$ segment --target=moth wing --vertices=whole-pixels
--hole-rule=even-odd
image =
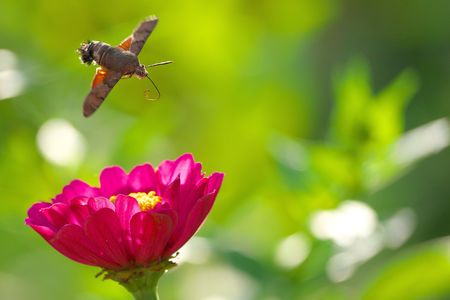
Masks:
[[[119,44],[118,47],[124,49],[122,50],[128,51],[130,48],[132,41],[132,35],[128,37]]]
[[[98,84],[102,83],[106,76],[108,72],[104,69],[102,67],[98,67],[94,76],[91,84],[91,88],[93,88],[97,86]]]
[[[139,54],[145,43],[148,38],[156,26],[158,21],[158,19],[156,16],[152,16],[148,18],[138,26],[130,37],[131,37],[131,44],[129,48],[129,51],[137,55]]]
[[[92,82],[92,88],[85,100],[83,106],[83,116],[88,117],[94,113],[102,103],[111,90],[120,79],[121,77],[121,73],[111,71],[107,71],[101,68],[97,68],[97,70]]]

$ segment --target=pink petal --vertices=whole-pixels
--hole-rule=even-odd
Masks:
[[[179,201],[178,208],[179,206],[178,213],[182,216],[182,220],[179,222],[184,222],[184,219],[187,215],[196,202],[205,195],[205,192],[208,185],[208,179],[206,178],[202,178],[197,182],[195,186],[191,187],[190,190],[187,191],[183,193],[182,201]]]
[[[182,182],[184,186],[184,190],[183,192],[189,191],[192,187],[196,185],[196,183],[204,177],[201,171],[202,167],[201,163],[194,163],[192,167],[186,175],[186,179]]]
[[[61,228],[55,237],[55,238],[48,242],[57,250],[69,258],[81,263],[89,265],[98,266],[110,269],[117,269],[120,265],[105,257],[101,252],[87,237],[81,227],[72,224],[68,224]]]
[[[171,215],[149,212],[141,212],[134,215],[131,221],[131,233],[133,249],[135,260],[138,265],[146,265],[150,262],[160,258],[173,229],[173,218]]]
[[[28,212],[28,216],[25,221],[26,224],[32,228],[38,233],[46,240],[53,238],[57,229],[46,217],[41,210],[50,207],[52,204],[44,202],[40,202],[32,205]]]
[[[49,207],[53,204],[45,202],[44,202],[40,202],[33,204],[26,214],[28,214],[28,218],[26,220],[26,224],[28,225],[32,224],[39,225],[51,226],[50,222],[48,221],[46,217],[42,214],[41,209]]]
[[[109,199],[102,197],[98,197],[94,198],[90,198],[88,201],[88,206],[91,213],[91,214],[103,208],[108,208],[114,211],[115,210],[115,206],[114,205]]]
[[[71,224],[75,224],[81,226],[85,223],[86,220],[92,213],[88,205],[88,200],[92,198],[86,198],[82,197],[84,198],[78,198],[72,199],[69,206],[70,210],[68,217],[68,222]]]
[[[133,192],[143,192],[156,191],[157,180],[155,171],[150,164],[143,164],[133,168],[128,177],[128,183],[131,188]]]
[[[49,221],[51,225],[58,229],[65,225],[69,223],[69,219],[68,217],[70,213],[70,209],[68,204],[62,203],[56,203],[48,207],[44,208],[41,209],[41,211],[42,215]]]
[[[141,210],[135,198],[129,196],[119,195],[118,194],[116,202],[115,200],[116,213],[119,219],[120,224],[121,224],[123,240],[126,245],[126,249],[128,257],[133,256],[131,232],[130,231],[130,223],[133,216],[137,213],[141,211]]]
[[[163,162],[158,168],[157,174],[158,174],[160,182],[165,185],[169,184],[179,176],[181,184],[185,183],[194,165],[194,160],[192,154],[185,154],[181,156],[176,160],[172,161],[168,160]]]
[[[179,208],[180,202],[179,200],[181,195],[180,194],[180,182],[179,178],[176,178],[175,180],[170,183],[168,187],[164,190],[158,191],[158,192],[162,197],[163,201],[166,202],[170,203],[172,208],[176,210],[180,209]]]
[[[214,202],[214,198],[213,194],[208,194],[199,200],[192,209],[189,214],[185,222],[181,223],[183,227],[179,227],[176,229],[181,229],[174,233],[169,242],[167,249],[164,254],[164,257],[170,256],[185,244],[195,233],[199,228],[208,214],[211,209]]]
[[[55,236],[56,232],[53,226],[51,227],[44,226],[38,225],[31,223],[27,218],[26,224],[32,228],[38,233],[47,241],[51,240],[54,236]]]
[[[100,185],[101,185],[100,189],[102,195],[108,198],[111,196],[116,195],[121,193],[124,194],[128,194],[127,186],[128,178],[126,174],[123,169],[117,166],[113,166],[115,167],[110,167],[106,168],[101,172],[100,177]]]
[[[208,178],[202,178],[197,181],[196,185],[191,187],[191,188],[183,193],[181,190],[180,196],[172,202],[172,207],[177,211],[179,218],[179,223],[184,225],[185,220],[192,209],[201,198],[206,194],[207,188],[209,183]],[[176,231],[180,230],[178,227]]]
[[[123,230],[129,231],[131,218],[132,218],[135,213],[141,212],[141,208],[139,207],[138,203],[135,198],[129,196],[119,195],[118,194],[115,204],[116,209],[115,210],[120,222],[121,226]]]
[[[67,204],[72,205],[87,205],[90,198],[91,197],[79,196],[81,197],[76,197],[70,200]]]
[[[209,183],[208,184],[208,193],[215,193],[217,194],[219,192],[221,185],[223,181],[224,175],[223,173],[214,173],[210,175],[208,179]]]
[[[126,254],[126,245],[123,239],[119,220],[116,214],[113,210],[106,208],[102,208],[93,214],[87,221],[85,225],[86,234],[89,240],[91,240],[96,247],[110,260],[123,267],[129,265],[130,260]]]
[[[98,188],[92,187],[90,186],[86,183],[80,180],[73,180],[71,183],[63,188],[63,192],[55,197],[54,202],[67,202],[76,197],[82,197],[80,196],[89,197],[94,197],[99,196],[100,192]]]

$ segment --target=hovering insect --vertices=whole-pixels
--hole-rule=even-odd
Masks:
[[[155,87],[159,98],[159,91],[149,76],[145,65],[141,64],[138,59],[138,55],[143,47],[147,39],[154,29],[159,19],[155,16],[151,16],[144,21],[136,28],[132,34],[115,47],[105,43],[97,41],[89,41],[81,44],[81,47],[77,50],[83,63],[89,65],[93,62],[100,66],[96,70],[92,83],[92,87],[83,104],[83,116],[88,117],[94,113],[102,103],[111,90],[121,78],[128,78],[134,75],[140,79],[147,77]],[[151,67],[171,63],[171,61],[166,61],[146,66]]]

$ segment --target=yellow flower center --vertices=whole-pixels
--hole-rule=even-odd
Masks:
[[[157,196],[155,191],[151,191],[147,193],[143,192],[130,193],[128,196],[132,197],[136,199],[142,211],[146,211],[151,209],[155,207],[155,206],[163,200],[160,196]],[[110,201],[114,203],[116,201],[117,197],[118,196],[110,196]]]

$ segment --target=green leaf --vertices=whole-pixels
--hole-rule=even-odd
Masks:
[[[428,299],[436,297],[450,296],[450,237],[427,243],[413,250],[408,254],[404,253],[395,260],[388,264],[370,286],[363,297],[364,300],[377,300],[381,299],[385,300],[412,299]]]

